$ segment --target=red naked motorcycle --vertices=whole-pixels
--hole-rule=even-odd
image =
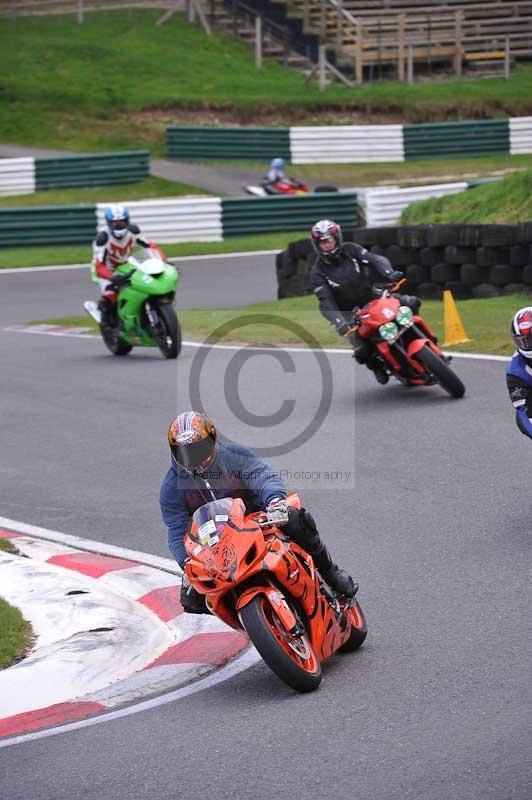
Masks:
[[[465,386],[449,366],[450,357],[445,356],[437,344],[436,336],[422,317],[413,313],[412,309],[404,305],[388,290],[383,290],[382,295],[367,304],[355,314],[356,325],[352,332],[369,342],[377,352],[380,362],[389,374],[393,375],[405,385],[413,386],[418,385],[425,386],[439,384],[451,397],[460,398],[465,394]],[[354,335],[351,339],[354,345]]]

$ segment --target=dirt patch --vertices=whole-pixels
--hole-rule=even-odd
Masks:
[[[318,125],[397,124],[454,121],[469,119],[490,119],[497,116],[510,116],[516,113],[512,104],[495,102],[489,105],[461,107],[440,105],[436,108],[418,107],[407,109],[392,106],[375,108],[368,104],[355,105],[323,104],[313,107],[269,105],[263,105],[250,108],[219,106],[214,104],[176,105],[172,107],[147,109],[129,112],[128,116],[132,122],[163,128],[168,124],[262,126]],[[532,113],[532,100],[520,106],[520,115]]]

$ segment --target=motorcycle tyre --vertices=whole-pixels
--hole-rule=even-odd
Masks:
[[[354,606],[350,611],[355,618],[356,616],[356,623],[352,625],[349,638],[346,641],[338,650],[338,652],[343,653],[354,652],[363,644],[367,636],[367,626],[364,614],[358,602]]]
[[[171,340],[170,346],[157,340],[157,344],[163,356],[168,359],[175,359],[180,354],[182,343],[182,335],[181,330],[174,307],[170,304],[162,304],[157,307],[157,312],[166,330],[167,334]]]
[[[264,595],[258,595],[240,611],[242,623],[252,642],[265,662],[280,679],[289,686],[299,692],[304,693],[317,689],[321,681],[321,665],[314,653],[316,668],[314,672],[308,672],[296,663],[285,651],[273,632],[271,626],[266,617],[264,610],[266,603],[269,607],[270,613],[275,613]],[[312,651],[312,647],[307,636],[307,645]]]
[[[100,325],[100,332],[105,345],[112,354],[116,356],[125,356],[131,351],[133,346],[126,342],[120,335],[117,328],[103,327],[105,326]]]
[[[416,356],[419,362],[423,364],[434,376],[442,388],[450,395],[455,398],[461,398],[465,392],[465,387],[461,380],[456,375],[428,345],[425,345]]]

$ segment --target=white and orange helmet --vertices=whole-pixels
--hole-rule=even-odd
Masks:
[[[179,468],[184,469],[188,472],[201,472],[208,469],[215,457],[217,448],[217,434],[214,424],[208,416],[200,412],[188,411],[180,414],[173,420],[168,430],[168,438],[172,459]]]

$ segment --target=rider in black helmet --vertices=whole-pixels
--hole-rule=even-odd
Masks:
[[[391,286],[403,277],[403,273],[394,270],[386,257],[373,254],[354,242],[344,243],[340,225],[331,220],[320,220],[311,228],[311,242],[317,257],[311,269],[311,283],[318,300],[321,313],[334,325],[341,336],[350,336],[354,325],[353,310],[361,307],[378,295],[382,288]],[[358,363],[365,364],[374,374],[380,384],[388,383],[388,374],[370,343],[355,334],[353,354]],[[416,314],[421,304],[419,298],[407,295],[396,295],[404,305],[409,306]]]

